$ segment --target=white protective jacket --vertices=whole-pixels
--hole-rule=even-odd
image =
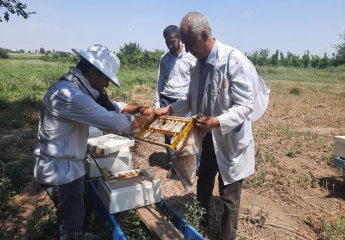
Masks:
[[[131,124],[133,119],[132,115],[118,114],[122,111],[126,104],[113,102],[117,111],[109,111],[98,104],[90,94],[91,93],[96,99],[98,92],[91,87],[88,81],[77,68],[71,68],[70,72],[54,83],[48,90],[44,98],[40,118],[38,129],[38,143],[35,149],[34,154],[35,165],[34,170],[34,175],[39,183],[51,185],[59,185],[71,182],[85,175],[84,162],[86,156],[87,140],[89,132],[89,124],[107,132],[132,133]],[[89,92],[84,88],[88,88]]]
[[[220,173],[225,185],[233,183],[254,173],[255,165],[254,142],[252,132],[251,114],[253,109],[254,98],[258,88],[256,80],[258,76],[255,68],[248,58],[243,55],[240,51],[224,44],[216,40],[213,48],[206,60],[207,63],[211,64],[213,69],[207,77],[204,94],[210,91],[207,96],[211,97],[209,104],[211,116],[215,116],[219,119],[220,127],[212,129],[213,142]],[[182,115],[189,111],[194,115],[198,114],[198,98],[199,76],[200,62],[198,61],[196,66],[191,73],[191,81],[187,100],[181,100],[174,103],[171,106],[176,115]]]

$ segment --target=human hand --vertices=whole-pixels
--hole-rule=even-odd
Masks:
[[[145,124],[147,124],[153,122],[156,116],[156,114],[153,108],[146,108],[141,111],[142,114],[140,115],[135,116],[135,117],[131,124],[132,129],[140,128]]]
[[[170,106],[165,106],[167,107],[158,108],[154,109],[155,112],[157,116],[166,115],[170,115],[174,112],[173,111]]]
[[[142,111],[142,115],[145,116],[149,117],[150,118],[154,119],[156,115],[155,109],[151,108],[146,108],[146,109]]]
[[[220,125],[219,121],[217,117],[213,117],[204,116],[195,118],[194,117],[195,125],[199,128],[204,132],[209,132],[212,128],[216,127],[219,127]]]

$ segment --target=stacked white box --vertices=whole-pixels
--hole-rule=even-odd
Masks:
[[[134,140],[126,137],[114,134],[108,134],[104,135],[88,139],[88,147],[94,156],[105,156],[116,152],[123,148],[128,147],[134,146]]]
[[[132,169],[132,158],[130,152],[129,147],[134,146],[134,140],[121,136],[113,134],[102,135],[93,137],[88,139],[88,148],[91,152],[93,157],[94,157],[101,168],[109,170],[111,173],[115,173]],[[92,158],[87,158],[85,162],[86,173],[90,177],[100,177],[101,174],[95,163]]]
[[[340,158],[345,158],[345,136],[335,136],[335,141],[334,152],[335,156],[342,157]]]
[[[133,168],[132,163],[132,157],[129,148],[123,148],[118,151],[114,153],[107,155],[103,157],[96,157],[96,159],[98,163],[102,169],[106,168],[108,170],[113,173],[117,173],[119,172],[131,170]],[[88,158],[87,157],[86,163],[86,167],[87,175],[90,177],[100,177],[101,175],[95,163],[92,159]]]
[[[110,214],[120,212],[155,203],[161,201],[161,184],[160,179],[155,179],[152,174],[145,169],[141,169],[140,172],[143,173],[139,176],[118,180],[105,181],[103,178],[98,181],[98,186],[100,197],[105,207]],[[121,172],[121,174],[125,174],[127,172]]]

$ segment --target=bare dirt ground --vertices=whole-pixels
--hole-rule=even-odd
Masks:
[[[328,220],[332,225],[337,216],[345,216],[345,189],[344,176],[342,171],[331,166],[330,162],[333,158],[334,135],[345,135],[345,98],[336,93],[342,89],[328,91],[300,86],[300,96],[293,95],[288,92],[294,85],[290,82],[276,81],[270,87],[277,91],[272,91],[269,109],[262,119],[254,123],[254,136],[256,144],[256,173],[245,181],[245,187],[242,193],[241,204],[241,214],[239,224],[238,239],[325,239],[323,220]],[[149,169],[162,179],[163,185],[163,194],[167,201],[176,209],[184,209],[185,204],[193,200],[196,192],[196,185],[192,194],[185,194],[181,183],[177,180],[166,178],[168,167],[164,148],[155,146],[145,143],[139,143],[134,155],[139,163],[139,167],[144,167]],[[210,239],[214,239],[219,230],[222,207],[216,184],[213,195],[211,226],[205,230],[205,236]],[[344,235],[338,236],[338,239],[344,239]]]
[[[327,90],[313,89],[302,85],[300,95],[294,95],[289,93],[290,88],[294,86],[291,82],[276,81],[271,84],[272,91],[269,108],[263,118],[254,123],[254,135],[256,146],[256,173],[245,180],[241,201],[241,213],[239,223],[238,239],[326,239],[324,221],[334,224],[337,217],[345,215],[345,189],[344,176],[342,171],[331,166],[330,162],[333,158],[334,135],[345,135],[345,99],[343,95],[337,94],[345,91],[341,89]],[[132,152],[136,168],[147,168],[162,180],[162,192],[165,199],[172,208],[183,215],[186,203],[193,201],[196,191],[196,183],[191,194],[185,194],[181,183],[176,178],[170,179],[166,177],[169,167],[164,148],[143,142],[137,142]],[[28,183],[28,187],[21,194],[14,197],[11,202],[11,211],[0,214],[8,216],[5,223],[7,231],[13,233],[14,239],[25,235],[27,220],[34,209],[49,202],[43,193],[33,183]],[[207,239],[214,239],[219,230],[222,207],[216,185],[214,191],[211,206],[211,227],[202,231]],[[339,236],[333,239],[344,239],[344,236]]]

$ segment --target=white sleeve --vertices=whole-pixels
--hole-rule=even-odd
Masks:
[[[160,94],[163,90],[164,86],[164,66],[162,62],[162,58],[161,57],[158,72],[158,76],[156,86],[156,92],[154,100],[155,101],[155,105],[156,107],[160,107]]]
[[[53,115],[62,117],[93,126],[103,130],[111,132],[128,133],[132,133],[131,125],[132,117],[131,115],[121,114],[114,111],[109,111],[104,108],[95,102],[95,100],[90,96],[80,91],[73,88],[67,87],[61,88],[53,88],[49,90],[54,92],[49,94],[49,100],[45,99],[44,104]]]

